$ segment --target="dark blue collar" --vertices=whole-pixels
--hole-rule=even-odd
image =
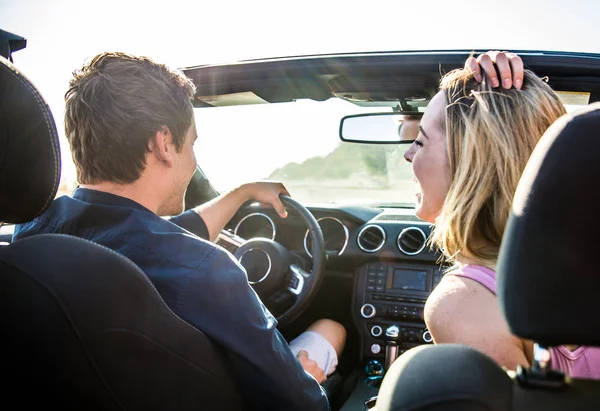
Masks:
[[[127,207],[134,208],[152,213],[152,211],[138,203],[128,198],[101,191],[83,188],[77,188],[74,192],[72,197],[78,200],[92,204]]]

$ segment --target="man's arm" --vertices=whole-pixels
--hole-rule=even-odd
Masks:
[[[197,267],[189,277],[175,309],[176,313],[202,331],[226,350],[234,372],[247,396],[259,409],[300,411],[304,410],[325,411],[329,409],[326,394],[317,381],[305,371],[292,353],[288,344],[276,328],[277,322],[261,302],[255,292],[249,285],[244,270],[231,255],[215,248],[202,264]]]
[[[206,203],[199,206],[194,209],[202,218],[208,229],[210,241],[214,241],[225,225],[230,221],[241,205],[250,200],[255,200],[263,204],[272,206],[282,218],[287,217],[287,213],[278,195],[290,195],[282,183],[274,182],[256,182],[246,184],[221,195]]]

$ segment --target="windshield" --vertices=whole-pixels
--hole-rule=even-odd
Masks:
[[[324,101],[302,100],[284,103],[202,108],[195,109],[196,123],[199,138],[194,146],[198,163],[216,189],[221,193],[246,182],[262,179],[278,180],[284,183],[293,197],[302,202],[415,207],[415,191],[410,164],[404,160],[403,154],[409,145],[386,145],[346,143],[339,139],[340,120],[347,115],[372,112],[392,112],[390,107],[361,107],[337,98]]]

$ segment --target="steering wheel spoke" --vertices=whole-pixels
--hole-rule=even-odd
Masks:
[[[298,317],[311,301],[318,288],[323,277],[326,259],[323,235],[317,221],[309,210],[296,201],[287,196],[279,196],[285,206],[296,211],[302,217],[309,228],[312,241],[312,253],[314,257],[309,261],[288,250],[278,242],[267,238],[256,238],[246,241],[236,249],[234,255],[245,269],[249,282],[261,299],[276,316],[280,326],[284,326]],[[306,271],[306,267],[310,267],[310,271]]]
[[[221,230],[215,242],[218,245],[226,249],[233,254],[241,247],[247,242],[247,240],[235,234],[225,230]]]
[[[289,274],[287,280],[287,290],[291,293],[297,296],[301,294],[304,287],[305,279],[309,279],[310,274],[305,271],[299,266],[295,264],[291,264],[289,270]]]

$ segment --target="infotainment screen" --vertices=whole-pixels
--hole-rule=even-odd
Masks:
[[[422,291],[426,291],[427,277],[427,273],[423,271],[410,270],[406,269],[394,269],[393,274],[392,288],[395,289],[409,290]]]

